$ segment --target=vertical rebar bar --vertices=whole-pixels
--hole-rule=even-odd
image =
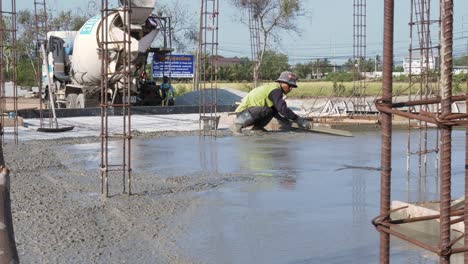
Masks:
[[[108,117],[107,104],[108,76],[107,72],[108,68],[108,44],[108,36],[107,32],[108,28],[107,25],[108,21],[107,17],[108,11],[108,0],[101,0],[101,19],[102,27],[100,33],[100,37],[101,43],[100,43],[101,69],[101,100],[100,104],[101,110],[101,131],[100,135],[101,139],[101,162],[100,166],[101,184],[101,194],[106,197],[108,196]]]
[[[392,115],[388,113],[381,113],[381,138],[382,142],[381,155],[381,186],[380,209],[380,216],[388,216],[390,211],[391,187],[391,149],[392,127]],[[384,11],[383,62],[383,95],[382,99],[385,104],[390,105],[392,104],[392,78],[393,62],[394,18],[394,0],[385,0],[384,5]],[[388,264],[389,260],[390,238],[388,233],[380,232],[380,264]]]
[[[44,127],[43,107],[43,103],[42,90],[43,92],[42,67],[43,62],[42,57],[40,50],[40,45],[45,45],[46,43],[48,29],[47,26],[47,13],[46,4],[45,0],[40,1],[34,1],[35,27],[36,41],[35,45],[36,67],[37,70],[36,75],[38,90],[39,115],[40,121],[40,128]]]
[[[440,246],[443,253],[440,257],[440,264],[446,264],[450,263],[450,213],[451,191],[451,152],[452,128],[448,126],[443,126],[441,130],[441,171],[440,214]],[[441,49],[442,63],[442,72],[441,80],[442,84],[441,95],[441,112],[442,116],[450,114],[452,102],[451,100],[452,94],[453,44],[453,0],[442,0],[442,45]]]
[[[17,84],[18,62],[18,58],[17,35],[17,19],[16,4],[16,0],[11,0],[11,6],[12,13],[11,11],[12,21],[12,49],[11,47],[12,55],[12,72],[13,94],[12,100],[13,102],[13,112],[14,114],[13,119],[14,143],[18,145],[18,88]]]
[[[5,101],[4,96],[5,84],[5,50],[6,26],[6,22],[3,15],[3,1],[0,1],[0,57],[0,132],[1,144],[4,144],[4,123]]]
[[[15,0],[11,0],[10,4],[11,4],[10,10],[6,11],[0,5],[1,21],[1,27],[2,35],[0,41],[2,61],[0,62],[2,70],[0,83],[0,111],[1,119],[0,131],[2,144],[4,141],[4,137],[5,115],[8,109],[13,125],[13,141],[16,145],[18,142],[18,116],[17,79],[18,56],[17,33],[17,21],[16,2]],[[6,79],[4,70],[8,75],[8,79],[11,84],[10,88],[11,93],[6,93]],[[6,66],[5,64],[5,56],[9,59]],[[5,52],[8,47],[9,53]],[[7,108],[7,104],[9,104],[9,109]]]
[[[464,191],[465,189],[464,196],[464,246],[467,247],[468,245],[468,191],[468,127],[465,127],[465,170],[464,187],[465,185]],[[464,263],[468,264],[468,252],[464,252]],[[465,90],[465,95],[468,96],[468,78],[467,80],[467,86]],[[468,98],[465,102],[465,109],[468,109]]]
[[[0,122],[0,134],[1,144],[3,147],[4,141],[4,126],[3,128],[4,120],[4,104],[3,95],[5,87],[5,79],[4,72],[5,68],[4,61],[5,56],[4,51],[4,42],[6,27],[6,22],[4,21],[3,12],[3,3],[4,2],[0,1],[0,115],[1,113]]]
[[[465,184],[464,207],[464,235],[465,233],[464,240],[464,246],[467,247],[468,245],[468,189],[468,128],[465,128]],[[466,61],[466,69],[465,76],[466,80],[465,81],[466,85],[465,89],[465,93],[468,97],[468,38],[467,36],[466,45],[465,57]],[[468,263],[468,252],[464,252],[464,263]],[[468,109],[468,98],[465,103],[465,109]]]

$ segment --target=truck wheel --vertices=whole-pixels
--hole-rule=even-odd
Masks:
[[[66,99],[66,108],[76,108],[77,106],[76,107],[77,97],[79,95],[71,93],[73,94],[68,94],[67,98]]]
[[[79,94],[76,99],[76,108],[85,108],[85,99],[84,94]]]

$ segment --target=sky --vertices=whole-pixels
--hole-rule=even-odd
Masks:
[[[278,51],[288,55],[290,64],[304,63],[321,58],[328,58],[333,62],[341,63],[353,56],[353,0],[302,0],[303,5],[306,15],[298,19],[298,26],[301,31],[300,35],[284,33],[280,45],[273,47]],[[250,57],[250,42],[248,28],[243,24],[238,22],[240,14],[238,10],[231,5],[229,0],[219,0],[219,54],[226,57]],[[366,54],[369,59],[382,54],[384,0],[367,0],[367,27]],[[409,45],[409,32],[410,0],[395,0],[395,38],[394,49],[396,62],[401,61],[407,56]],[[454,55],[466,55],[468,47],[468,0],[453,0],[455,5],[454,12]],[[73,0],[46,0],[48,6],[58,10],[73,10],[86,9],[88,4],[86,0],[77,1]],[[193,22],[198,23],[198,17],[200,0],[179,0],[193,17]],[[16,0],[17,9],[34,8],[34,0]],[[438,9],[438,0],[431,0],[435,16]],[[156,0],[162,3],[167,3],[172,0]],[[109,4],[118,1],[109,0]],[[434,34],[434,40],[438,37]]]

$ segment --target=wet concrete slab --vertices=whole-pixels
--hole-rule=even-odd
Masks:
[[[353,138],[347,138],[308,133],[270,133],[247,137],[221,137],[215,138],[192,136],[166,137],[133,141],[132,167],[136,176],[134,183],[135,193],[153,195],[156,200],[161,193],[153,190],[155,182],[171,183],[174,187],[164,190],[165,199],[184,197],[198,202],[189,205],[167,225],[177,225],[181,231],[172,237],[175,254],[180,258],[195,263],[377,263],[379,236],[370,222],[379,213],[380,167],[380,132],[355,132]],[[408,177],[406,169],[406,131],[395,131],[393,136],[392,199],[410,202],[418,202],[438,199],[438,180],[434,165],[435,157],[428,155],[427,175],[423,177],[418,176],[416,156],[411,158],[412,168]],[[392,263],[407,263],[412,264],[437,263],[436,256],[397,239],[392,239]],[[464,131],[453,131],[453,198],[463,195]],[[72,157],[69,166],[78,160],[86,164],[86,169],[91,171],[99,166],[98,144],[92,143],[65,147]],[[119,146],[113,146],[112,158],[120,159]],[[87,159],[83,162],[83,150]],[[418,143],[413,139],[413,147]]]

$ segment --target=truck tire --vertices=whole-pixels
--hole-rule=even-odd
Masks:
[[[77,106],[76,107],[77,97],[79,95],[72,93],[70,94],[68,94],[66,100],[66,108],[76,108]]]
[[[79,94],[76,99],[76,108],[85,108],[85,99],[84,94]]]

